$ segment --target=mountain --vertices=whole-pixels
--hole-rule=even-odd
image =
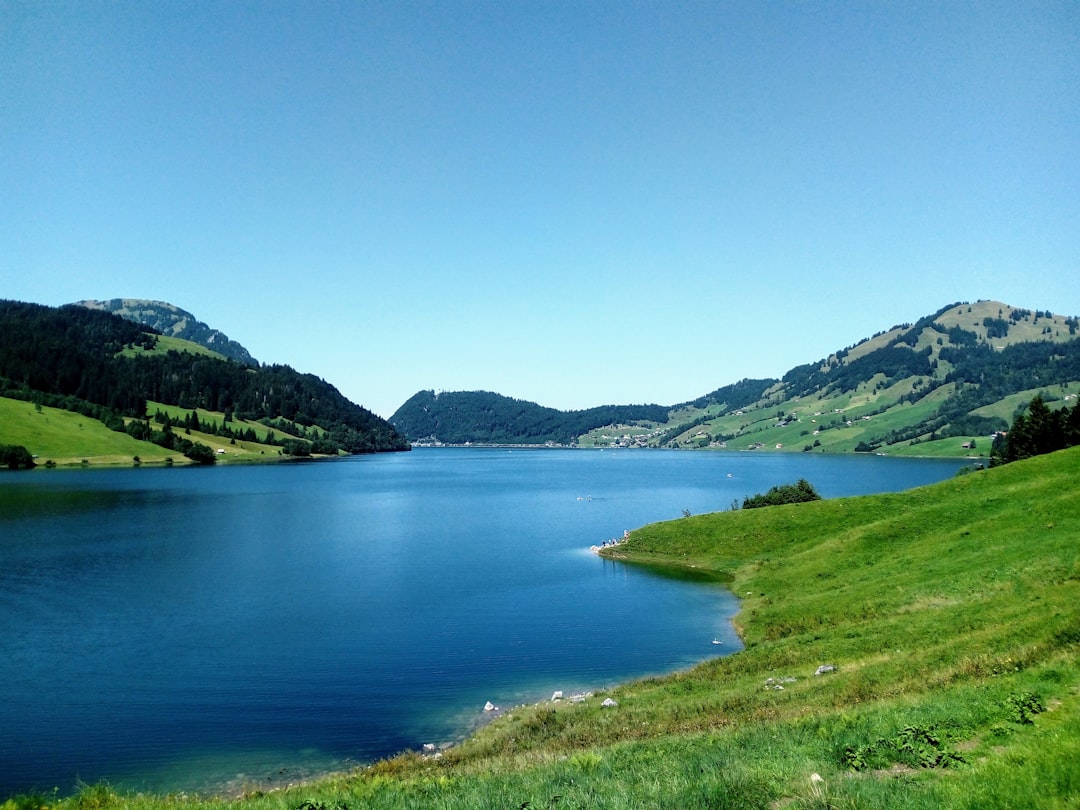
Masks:
[[[780,379],[746,379],[721,387],[692,401],[667,407],[651,406],[623,411],[619,406],[566,413],[484,392],[448,393],[418,392],[389,420],[412,441],[435,439],[446,443],[487,442],[530,444],[549,440],[582,446],[716,447],[811,452],[868,452],[937,455],[988,455],[991,433],[1007,428],[1015,413],[1038,392],[1048,404],[1062,404],[1080,392],[1080,322],[1077,318],[1018,308],[994,300],[949,305],[913,323],[899,324],[820,359],[791,369]]]
[[[408,449],[409,445],[389,423],[349,400],[328,382],[283,365],[252,366],[218,356],[183,339],[163,337],[155,330],[102,310],[73,305],[55,308],[0,299],[0,396],[79,413],[101,421],[114,430],[188,454],[195,441],[175,436],[172,425],[199,433],[207,443],[219,438],[234,445],[239,438],[259,445],[261,454],[271,447],[290,455],[361,453]],[[5,435],[0,423],[0,444],[24,444]],[[150,424],[151,416],[162,427],[159,431]]]
[[[604,406],[585,410],[565,412],[533,403],[485,391],[440,393],[428,390],[416,393],[391,416],[390,423],[411,441],[453,444],[477,443],[484,444],[573,444],[581,434],[606,425],[661,421],[667,419],[667,408],[656,405]]]
[[[247,349],[221,332],[200,321],[191,313],[165,302],[137,299],[117,299],[106,300],[87,300],[75,302],[79,306],[111,313],[133,322],[148,326],[161,334],[183,339],[200,345],[227,358],[249,366],[257,366],[258,362],[250,354]]]
[[[732,400],[730,386],[674,409],[658,445],[833,452],[859,451],[891,453],[986,455],[991,433],[1006,429],[1014,414],[1038,392],[1048,402],[1062,404],[1080,392],[1080,321],[1076,318],[1017,308],[995,301],[952,304],[915,322],[895,326],[819,360],[792,369],[765,389],[754,403]]]

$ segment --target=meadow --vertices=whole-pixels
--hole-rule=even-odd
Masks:
[[[100,421],[74,412],[45,406],[38,407],[27,401],[0,397],[0,443],[24,446],[36,457],[35,461],[39,466],[51,461],[58,466],[85,465],[132,465],[136,456],[144,463],[165,463],[166,459],[173,458],[179,463],[187,461],[180,454],[109,429]]]
[[[83,466],[126,466],[136,464],[190,464],[182,454],[110,429],[100,421],[74,412],[46,406],[37,406],[32,402],[0,397],[0,443],[25,446],[36,458],[35,463],[42,467],[50,462],[58,467]],[[183,428],[177,428],[185,437],[211,447],[219,462],[280,460],[281,447],[263,443],[272,430],[261,423],[238,420],[232,426],[238,430],[252,428],[260,441],[238,441],[195,430],[185,432]],[[147,411],[150,418],[159,410],[180,421],[192,411],[150,402]],[[200,420],[222,424],[224,413],[198,409]],[[290,438],[291,434],[278,429],[277,438]]]
[[[746,648],[679,673],[630,683],[578,702],[555,700],[515,708],[459,745],[441,752],[411,752],[346,773],[278,789],[253,784],[238,796],[130,795],[96,784],[67,799],[47,793],[12,798],[0,807],[261,808],[637,808],[1067,808],[1080,806],[1080,612],[1080,451],[1079,447],[901,493],[693,516],[644,527],[605,553],[628,562],[725,580],[743,602],[736,621]]]

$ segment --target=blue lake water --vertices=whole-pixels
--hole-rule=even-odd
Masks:
[[[48,471],[0,474],[0,781],[0,795],[107,780],[116,787],[155,791],[236,789],[270,784],[459,738],[481,721],[486,700],[504,708],[681,668],[740,646],[729,622],[738,602],[720,585],[679,581],[598,558],[587,548],[646,523],[728,508],[741,498],[805,476],[824,497],[900,490],[951,477],[963,462],[812,455],[647,451],[425,449],[315,463],[238,467]]]

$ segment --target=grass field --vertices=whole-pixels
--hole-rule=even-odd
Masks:
[[[897,398],[911,388],[908,380],[891,388],[876,390],[873,381],[852,393],[823,397],[806,397],[774,406],[762,405],[717,417],[680,435],[677,440],[684,446],[694,446],[702,433],[737,436],[726,441],[726,450],[747,450],[760,443],[763,449],[802,452],[809,446],[813,452],[853,452],[860,442],[874,443],[881,435],[920,422],[934,414],[951,387],[943,387],[915,403],[899,403]],[[971,455],[962,445],[973,438],[984,447],[973,455],[989,455],[990,441],[988,437],[954,437],[949,441],[933,442],[932,449],[905,442],[882,446],[879,451],[892,455],[928,455],[951,457]]]
[[[230,426],[235,430],[245,430],[251,428],[261,442],[265,442],[271,432],[276,434],[278,438],[287,437],[293,437],[297,435],[278,429],[270,428],[259,422],[240,419],[234,419]],[[183,421],[193,410],[156,402],[150,401],[147,404],[147,415],[153,417],[156,412],[161,411],[175,421]],[[225,413],[198,408],[195,411],[201,423],[215,423],[219,425],[224,423]],[[279,421],[289,425],[294,424],[283,419]],[[274,447],[275,452],[279,449]]]
[[[155,347],[151,350],[147,351],[140,348],[130,347],[124,350],[122,354],[129,357],[165,354],[171,351],[185,352],[199,356],[225,360],[224,356],[206,347],[188,340],[167,335],[158,335]]]
[[[0,397],[0,444],[22,445],[35,457],[35,463],[41,466],[51,461],[59,467],[133,465],[137,456],[141,464],[190,463],[182,454],[109,429],[100,421],[72,412],[44,406],[38,409],[33,403]],[[280,447],[254,442],[235,441],[196,431],[187,434],[180,430],[184,437],[212,447],[220,462],[248,462],[279,459]],[[238,426],[253,426],[260,438],[265,438],[268,428],[258,423],[237,422]],[[224,414],[200,411],[200,419],[212,419],[220,424]],[[175,416],[184,416],[183,409],[158,406]],[[153,413],[156,406],[151,402],[148,412]]]
[[[72,412],[49,407],[36,408],[33,403],[0,397],[0,443],[24,446],[35,457],[36,464],[43,465],[50,460],[60,466],[88,464],[131,465],[137,455],[143,463],[164,463],[168,457],[180,462],[185,461],[180,454],[108,429],[100,421]]]
[[[5,810],[57,804],[67,807],[294,809],[335,808],[612,808],[1076,808],[1080,799],[1080,527],[1079,447],[908,492],[694,516],[641,528],[609,553],[628,562],[722,578],[743,599],[737,621],[746,649],[673,675],[632,682],[574,705],[561,702],[519,707],[436,758],[413,752],[349,773],[266,793],[253,788],[243,797],[120,796],[103,784],[65,800],[46,795],[13,799]]]
[[[858,383],[854,390],[839,391],[828,386],[805,396],[796,396],[787,384],[777,383],[757,402],[713,418],[703,424],[690,425],[708,414],[690,407],[671,414],[671,426],[688,425],[675,439],[682,447],[717,447],[717,437],[725,436],[728,450],[764,449],[791,452],[853,452],[862,442],[888,455],[988,456],[988,452],[971,454],[962,445],[972,439],[989,446],[990,435],[955,436],[956,442],[938,442],[931,430],[948,431],[948,425],[926,423],[956,391],[955,383],[943,384],[953,367],[947,359],[939,356],[952,340],[943,330],[956,326],[984,341],[989,331],[984,319],[1009,319],[1008,335],[988,340],[995,349],[1024,342],[1071,340],[1074,336],[1065,317],[1019,312],[997,301],[983,301],[948,309],[938,316],[935,328],[922,327],[915,344],[916,351],[930,350],[932,377],[908,376],[890,383],[882,372]],[[972,411],[978,416],[999,418],[1011,424],[1018,408],[1040,393],[1050,400],[1079,393],[1080,382],[1072,381],[1017,393]],[[850,348],[843,359],[849,364],[889,345],[908,329],[897,327]],[[923,392],[935,384],[939,387],[910,403],[901,403],[899,398]],[[911,428],[921,428],[923,435],[911,436]],[[836,362],[836,355],[824,362]],[[931,442],[932,449],[920,445]]]

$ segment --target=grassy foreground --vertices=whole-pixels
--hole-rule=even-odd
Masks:
[[[251,808],[781,808],[1080,808],[1080,454],[1079,448],[901,493],[696,516],[641,528],[610,555],[641,564],[685,568],[727,578],[744,601],[737,621],[747,649],[677,674],[630,683],[579,704],[549,703],[519,708],[437,758],[409,753],[361,770],[282,790],[228,798],[118,795],[105,786],[91,786],[72,798],[20,797],[1,807]]]

